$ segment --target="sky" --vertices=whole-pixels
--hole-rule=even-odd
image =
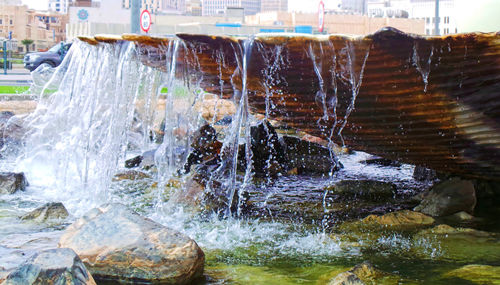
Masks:
[[[461,32],[467,32],[480,31],[485,32],[500,31],[500,4],[500,0],[455,0],[457,15],[460,20],[458,24],[458,30]],[[289,10],[292,11],[317,12],[319,0],[289,0]],[[48,0],[22,0],[22,2],[32,8],[43,10],[46,10],[48,6]],[[326,10],[327,9],[335,7],[341,0],[324,0]]]

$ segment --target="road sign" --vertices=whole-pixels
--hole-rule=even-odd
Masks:
[[[151,15],[149,11],[147,10],[143,10],[145,11],[142,11],[140,18],[141,29],[145,32],[147,33],[149,30],[151,26]]]
[[[324,25],[325,9],[324,2],[322,1],[320,1],[318,11],[318,29],[321,34],[324,30]]]

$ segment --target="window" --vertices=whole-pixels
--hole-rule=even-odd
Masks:
[[[10,23],[10,25],[13,25],[13,20],[11,18]]]
[[[430,30],[428,29],[426,29],[426,35],[430,35]]]
[[[3,20],[1,18],[0,21],[0,25],[3,24]]]
[[[426,23],[429,24],[430,23],[430,19],[428,16],[426,19]]]

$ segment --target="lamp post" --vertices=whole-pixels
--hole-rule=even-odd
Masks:
[[[140,8],[141,8],[140,4],[140,0],[130,0],[131,4],[130,6],[131,10],[131,17],[130,21],[131,29],[131,33],[138,34],[140,33]]]
[[[435,35],[440,35],[439,24],[439,0],[435,0]]]

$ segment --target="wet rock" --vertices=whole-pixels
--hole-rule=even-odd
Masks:
[[[400,167],[402,164],[400,162],[376,156],[373,156],[363,161],[360,162],[367,165],[378,165],[383,166]]]
[[[330,187],[326,190],[331,191],[334,195],[338,195],[340,199],[341,198],[356,198],[376,200],[380,200],[384,199],[391,198],[395,195],[396,191],[396,186],[392,183],[370,180],[343,180]]]
[[[330,285],[365,285],[365,283],[358,278],[354,273],[347,271],[349,272],[345,272],[341,273],[328,283]]]
[[[418,212],[415,212],[407,210],[403,210],[386,214],[381,216],[370,215],[362,220],[361,219],[361,223],[366,224],[379,225],[383,226],[396,227],[410,227],[412,228],[422,226],[428,226],[434,224],[435,220],[431,217]]]
[[[113,181],[132,180],[138,180],[151,178],[152,177],[148,174],[141,171],[133,170],[128,170],[123,172],[115,174],[114,178],[113,176]]]
[[[24,174],[25,173],[0,172],[0,194],[12,194],[18,191],[25,191],[26,188],[29,184]]]
[[[274,127],[267,121],[264,121],[257,126],[251,127],[250,131],[251,135],[251,145],[253,169],[256,175],[259,176],[274,177],[280,173],[282,174],[286,172],[285,161],[285,151],[279,140],[278,135]],[[245,156],[245,151],[240,151],[240,161],[246,161]]]
[[[182,284],[187,283],[201,275],[204,267],[204,253],[193,240],[184,235],[141,216],[120,204],[110,204],[92,210],[83,217],[67,228],[60,240],[59,247],[73,248],[96,279],[116,280],[131,282],[150,282],[174,284]]]
[[[500,258],[500,235],[493,233],[467,228],[456,228],[443,224],[432,228],[419,231],[413,238],[415,244],[422,246],[413,253],[417,256],[423,258],[432,258],[436,260],[453,260],[461,262],[497,262]]]
[[[23,125],[22,119],[19,117],[14,115],[14,113],[10,111],[2,111],[0,114],[0,154],[3,156],[16,155],[23,142],[23,138],[26,132],[26,130]]]
[[[439,183],[431,187],[428,193],[426,194],[421,202],[414,210],[429,215],[438,217],[441,216],[447,216],[462,211],[472,214],[476,203],[476,199],[474,186],[472,182],[467,180],[462,180],[458,178],[452,178],[452,179]]]
[[[329,284],[400,284],[401,279],[397,276],[381,271],[375,268],[370,262],[366,261],[362,263],[357,265],[350,270],[342,273],[336,276]]]
[[[219,164],[220,160],[220,155],[222,147],[222,143],[217,140],[217,134],[215,129],[211,125],[206,124],[196,131],[193,135],[191,146],[192,150],[188,156],[186,164],[184,166],[184,173],[188,173],[191,169],[191,166],[196,165],[202,163],[209,165]]]
[[[39,222],[44,222],[52,220],[63,220],[67,218],[69,214],[67,210],[62,203],[58,202],[52,202],[44,205],[26,214],[21,217],[22,220],[31,220]]]
[[[282,139],[285,146],[286,160],[289,169],[297,168],[298,174],[321,174],[325,175],[338,170],[343,167],[335,158],[335,154],[328,149],[319,144],[302,140],[298,138],[288,136],[284,136]]]
[[[36,254],[20,266],[10,273],[8,275],[2,285],[27,284],[88,284],[86,285],[96,284],[93,278],[82,262],[77,254],[73,250],[66,248],[45,250]]]
[[[141,155],[132,158],[125,161],[125,167],[128,168],[132,168],[139,167],[143,169],[149,169],[155,165],[155,162],[154,157],[156,152],[156,148],[155,150],[150,150],[145,152]]]
[[[436,179],[437,178],[437,174],[436,171],[427,168],[422,166],[415,166],[413,174],[413,178],[418,181],[432,181]]]
[[[493,266],[473,264],[471,265],[467,265],[457,269],[451,271],[443,275],[443,277],[448,278],[457,278],[465,280],[472,282],[476,284],[492,285],[496,285],[500,284],[500,266]]]

